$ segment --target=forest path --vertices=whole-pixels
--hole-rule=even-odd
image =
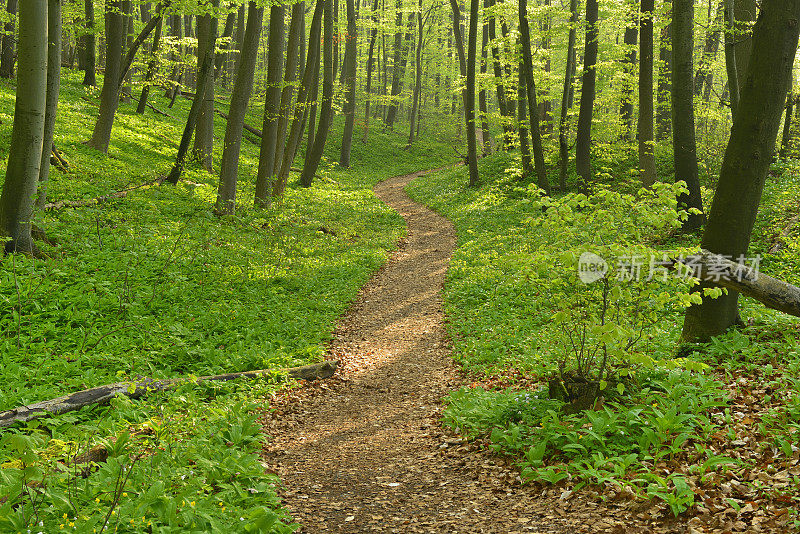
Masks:
[[[305,533],[330,532],[518,533],[575,531],[567,527],[549,504],[518,483],[516,473],[463,443],[440,426],[441,398],[464,382],[450,356],[440,293],[457,237],[450,221],[408,198],[402,188],[423,172],[388,179],[374,187],[377,196],[401,214],[407,223],[408,234],[383,268],[362,289],[358,299],[339,324],[328,357],[341,360],[335,378],[293,391],[272,403],[276,409],[265,423],[269,438],[263,454],[267,463],[280,477],[285,487],[280,496]]]

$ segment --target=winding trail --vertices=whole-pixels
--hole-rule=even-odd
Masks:
[[[286,402],[277,401],[266,430],[270,436],[263,454],[267,465],[279,475],[284,485],[281,497],[305,533],[330,532],[389,532],[506,533],[574,531],[535,490],[520,485],[515,471],[479,453],[440,426],[442,397],[465,382],[450,357],[440,293],[457,239],[451,222],[408,198],[402,188],[422,172],[386,180],[374,188],[377,196],[404,216],[409,234],[385,265],[362,290],[356,302],[340,322],[328,355],[343,362],[334,380],[313,385]]]

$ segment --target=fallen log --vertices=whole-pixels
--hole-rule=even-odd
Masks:
[[[69,200],[47,203],[44,207],[45,210],[51,210],[60,209],[68,207],[83,207],[102,203],[108,200],[120,198],[123,198],[133,191],[158,183],[158,180],[151,180],[151,181],[126,189],[112,192],[106,195],[89,199],[81,200]]]
[[[78,410],[86,406],[104,404],[119,395],[125,395],[133,399],[138,399],[151,392],[173,389],[183,384],[210,381],[225,381],[241,378],[253,379],[263,376],[285,376],[295,379],[310,380],[330,378],[334,373],[338,365],[338,360],[329,360],[320,363],[279,370],[267,369],[198,377],[193,379],[184,377],[164,380],[143,379],[135,382],[122,382],[100,386],[53,399],[15,408],[0,413],[0,428],[19,422],[25,422],[51,414],[56,415]]]
[[[787,314],[800,317],[800,288],[788,283],[769,276],[753,268],[733,261],[724,256],[713,253],[703,249],[700,254],[681,260],[674,260],[689,270],[691,275],[705,282],[736,291],[761,302],[768,307]]]
[[[254,127],[243,122],[244,129],[260,138],[263,136],[262,131],[257,129]],[[222,117],[227,120],[229,116],[225,113],[218,109],[215,109],[215,112]]]

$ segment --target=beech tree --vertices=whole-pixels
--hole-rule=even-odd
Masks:
[[[586,0],[586,37],[579,117],[578,118],[576,149],[576,168],[580,183],[581,192],[587,192],[592,181],[591,154],[591,131],[595,94],[599,31],[598,30],[598,0]]]
[[[31,228],[37,184],[39,180],[43,147],[47,96],[48,58],[48,0],[23,0],[19,7],[19,61],[14,119],[5,180],[0,198],[0,230],[12,240],[5,249],[32,254],[37,252],[31,234]]]
[[[653,24],[654,0],[641,0],[639,52],[639,87],[638,146],[639,165],[642,184],[646,187],[652,186],[656,180],[654,125],[654,105],[653,82],[654,31]]]
[[[719,179],[701,243],[702,248],[737,260],[747,254],[752,231],[775,144],[791,76],[800,30],[800,0],[763,0],[752,38],[752,50],[728,144],[724,156]],[[704,297],[701,303],[687,309],[683,327],[683,338],[688,341],[702,341],[723,333],[730,327],[740,322],[738,310],[738,292],[730,290],[716,299]],[[715,284],[705,282],[700,284],[698,291]]]

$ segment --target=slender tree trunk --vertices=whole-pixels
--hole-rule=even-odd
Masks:
[[[243,4],[238,7],[235,38],[232,44],[231,51],[228,55],[227,66],[226,68],[235,75],[237,75],[239,62],[243,48],[245,29],[245,16],[247,7]]]
[[[170,82],[164,96],[171,99],[169,106],[172,109],[177,94],[180,89],[180,85],[183,77],[183,67],[178,63],[183,55],[184,48],[183,45],[178,45],[178,54],[171,53],[171,59],[175,64],[170,75],[171,84]],[[182,17],[179,15],[172,15],[170,18],[170,32],[172,37],[178,41],[182,40]]]
[[[531,135],[535,171],[537,178],[537,185],[549,196],[550,190],[543,153],[543,149],[539,121],[539,109],[537,105],[536,87],[533,77],[533,69],[529,26],[527,18],[527,0],[518,0],[519,28],[523,61],[521,66],[526,88],[526,98],[528,105],[529,126]]]
[[[350,157],[355,119],[356,76],[357,46],[357,30],[354,0],[346,0],[347,20],[347,29],[345,46],[344,63],[342,69],[342,82],[345,87],[345,101],[343,111],[345,118],[345,123],[339,162],[340,166],[347,168],[350,166]]]
[[[624,138],[631,140],[633,132],[633,125],[634,105],[633,101],[634,77],[634,73],[636,68],[637,54],[638,28],[636,17],[636,11],[637,5],[629,5],[632,20],[625,29],[623,41],[625,45],[626,53],[623,60],[624,79],[622,85],[622,100],[620,108],[620,116],[624,131]]]
[[[52,151],[59,94],[60,84],[62,32],[62,0],[48,0],[48,60],[45,117],[43,131],[43,142],[38,184],[38,194],[36,200],[36,209],[43,209],[47,201],[47,188],[49,180],[50,162],[50,155]]]
[[[653,82],[654,30],[653,26],[654,0],[641,0],[640,33],[639,90],[638,145],[640,174],[643,186],[648,187],[653,185],[657,179],[654,151],[654,107]]]
[[[13,240],[5,249],[32,254],[36,252],[31,235],[31,221],[42,155],[47,93],[48,33],[48,0],[22,0],[19,11],[19,50],[20,62],[18,70],[15,110],[6,174],[0,201],[0,231]]]
[[[119,101],[119,89],[121,77],[121,65],[124,35],[124,17],[122,9],[122,0],[106,0],[105,17],[105,30],[106,52],[105,71],[100,98],[99,115],[94,127],[92,136],[87,145],[107,154],[115,115]]]
[[[194,157],[198,159],[205,170],[212,173],[213,155],[214,111],[214,68],[204,72],[208,79],[203,82],[204,93],[196,92],[195,99],[201,99],[201,105],[196,127],[193,151]],[[209,50],[215,59],[217,28],[217,19],[215,15],[209,13],[198,18],[197,25],[198,42],[198,65],[201,62],[199,58],[204,57]],[[220,0],[214,0],[207,6],[217,8]],[[199,78],[196,85],[201,86]]]
[[[492,141],[489,128],[488,119],[488,111],[486,91],[482,83],[478,95],[478,99],[481,123],[481,136],[482,144],[481,149],[484,156],[491,153],[492,149]],[[481,26],[482,30],[481,35],[481,58],[480,69],[481,79],[485,78],[487,70],[487,50],[489,38],[488,33],[488,24],[485,18],[482,17]],[[483,5],[487,5],[487,0],[483,0]]]
[[[692,232],[699,230],[703,223],[702,206],[696,150],[694,110],[693,96],[694,92],[693,84],[694,14],[694,0],[673,0],[673,51],[672,100],[673,144],[675,171],[675,178],[686,183],[689,192],[679,195],[677,208],[689,210],[695,208],[702,213],[690,213],[687,220],[683,222],[683,231]]]
[[[273,4],[270,10],[268,56],[267,88],[258,171],[255,190],[255,207],[263,207],[269,204],[268,191],[272,186],[272,182],[275,172],[275,168],[278,128],[278,117],[280,113],[280,103],[284,52],[285,6],[281,4]]]
[[[157,72],[160,47],[160,43],[163,24],[163,19],[157,23],[154,33],[153,42],[151,52],[151,57],[148,63],[144,84],[140,96],[136,112],[143,115],[147,105],[152,82]]]
[[[720,29],[723,23],[724,9],[724,2],[720,2],[717,10],[716,15],[711,27],[707,32],[701,60],[696,73],[694,82],[695,96],[703,96],[704,101],[708,102],[710,98],[711,86],[713,82],[714,71],[713,66],[717,56],[719,47]]]
[[[405,35],[400,42],[399,47],[397,36],[395,42],[396,47],[395,52],[395,60],[393,64],[393,75],[391,93],[392,98],[387,111],[386,126],[389,130],[393,129],[398,109],[399,99],[403,89],[403,84],[408,56],[408,50],[413,24],[413,13],[409,13],[408,22]],[[402,13],[400,10],[399,15],[400,23],[402,23]]]
[[[133,41],[133,7],[132,0],[123,0],[122,7],[124,14],[124,25],[123,56],[131,49]],[[131,95],[131,69],[123,73],[123,84],[120,90],[121,101],[129,104]]]
[[[180,179],[185,166],[185,162],[192,136],[196,127],[202,105],[202,99],[196,96],[193,101],[189,111],[176,156],[175,162],[169,174],[164,180],[171,184],[176,185]],[[205,89],[204,85],[209,82],[208,71],[212,70],[214,66],[214,51],[212,47],[207,47],[198,69],[198,83],[196,89],[196,95],[204,94]]]
[[[237,14],[235,11],[227,15],[225,24],[223,30],[222,39],[230,39],[233,35]],[[215,60],[215,79],[219,78],[223,75],[223,71],[227,57],[227,53],[221,52],[216,55]],[[230,50],[231,46],[231,40],[224,47]]]
[[[737,61],[738,46],[735,46],[737,40],[736,29],[736,22],[734,12],[734,0],[725,0],[724,6],[726,27],[725,34],[725,51],[726,69],[728,80],[728,89],[730,97],[730,105],[732,116],[735,117],[739,102],[740,88],[740,74],[738,67],[741,61]]]
[[[451,7],[453,12],[453,26],[455,43],[458,54],[460,71],[462,76],[466,78],[466,86],[462,93],[466,126],[467,140],[467,162],[469,169],[470,178],[469,182],[470,186],[477,186],[479,182],[479,176],[477,166],[477,146],[475,116],[475,64],[477,32],[477,17],[478,7],[477,0],[471,0],[471,12],[468,39],[468,49],[466,53],[460,23],[461,15],[457,0],[450,0]]]
[[[747,254],[751,235],[775,144],[792,73],[792,67],[798,44],[800,0],[763,0],[761,11],[753,31],[752,50],[746,82],[742,84],[739,105],[723,161],[719,180],[701,244],[702,248],[737,261]],[[687,308],[682,337],[688,341],[704,341],[725,331],[739,322],[737,292],[730,290],[716,299],[704,298],[702,304]],[[701,283],[697,291],[713,284]]]
[[[83,41],[84,65],[84,73],[83,85],[92,86],[96,86],[96,37],[94,33],[95,21],[95,17],[94,0],[85,0],[85,26],[87,34],[82,37]]]
[[[220,178],[215,209],[219,214],[233,214],[235,210],[239,159],[244,121],[252,91],[256,61],[258,54],[258,48],[263,22],[264,9],[258,6],[256,1],[251,0],[248,4],[247,26],[243,36],[240,51],[240,56],[233,89],[229,114],[227,121],[223,152],[221,159]]]
[[[332,0],[324,0],[323,59],[323,85],[319,127],[314,139],[313,145],[307,152],[300,178],[300,182],[303,187],[310,187],[312,183],[322,157],[328,133],[332,119],[333,75],[333,25]]]
[[[373,68],[374,52],[378,29],[378,0],[374,0],[372,8],[372,19],[373,27],[370,31],[370,36],[368,56],[366,71],[365,106],[364,131],[362,139],[362,143],[366,144],[369,131],[370,108],[371,100],[371,87]]]
[[[274,184],[272,193],[273,197],[281,197],[284,193],[286,182],[301,139],[304,127],[304,117],[308,114],[308,110],[312,88],[316,81],[320,65],[320,47],[321,25],[324,4],[324,0],[317,0],[310,28],[306,62],[302,82],[299,89],[297,100],[298,104],[295,108],[293,119],[278,177]]]
[[[417,16],[418,36],[416,45],[415,64],[415,85],[413,94],[409,136],[408,141],[408,147],[413,144],[415,136],[415,130],[418,125],[417,119],[419,114],[420,102],[420,96],[422,80],[422,62],[423,30],[422,0],[419,0],[419,10]]]
[[[512,146],[513,131],[512,124],[513,119],[508,107],[502,67],[500,61],[499,49],[495,43],[496,35],[496,15],[493,14],[490,18],[488,24],[488,35],[491,42],[493,43],[491,48],[493,63],[493,68],[498,106],[502,117],[504,134],[503,139],[503,150],[509,150]],[[494,0],[484,0],[484,10],[489,9],[495,5]]]
[[[552,24],[550,12],[548,10],[541,18],[540,26],[541,36],[541,50],[544,54],[544,62],[543,69],[546,77],[549,77],[551,70],[551,34]],[[549,94],[545,94],[542,98],[538,98],[538,113],[540,125],[540,131],[548,136],[553,133],[552,102],[549,97]],[[549,9],[551,5],[551,0],[544,0],[543,3]]]
[[[4,27],[5,37],[2,43],[2,50],[0,53],[0,77],[7,78],[12,78],[14,75],[14,65],[16,60],[15,39],[15,19],[18,7],[18,0],[8,0],[6,9],[7,13],[10,17],[9,21],[5,23]]]
[[[576,68],[575,53],[577,34],[577,28],[579,17],[577,0],[570,0],[570,21],[564,82],[562,95],[561,110],[559,125],[559,156],[560,160],[559,179],[559,186],[562,192],[568,191],[566,181],[568,172],[569,156],[569,145],[568,141],[569,127],[569,118],[568,114],[572,104],[572,91]]]
[[[788,155],[792,136],[791,135],[792,118],[794,106],[797,100],[797,96],[791,92],[787,99],[781,145],[780,154],[780,159],[786,159]]]
[[[523,68],[518,68],[518,85],[517,108],[518,130],[522,168],[522,179],[524,181],[534,174],[529,145],[527,121],[527,103],[525,74]]]
[[[580,183],[580,192],[588,193],[593,177],[591,166],[591,126],[595,96],[596,74],[596,66],[598,51],[598,0],[587,0],[586,25],[587,23],[581,96],[577,130],[576,151],[576,168]]]
[[[292,110],[292,101],[294,94],[294,89],[298,70],[300,42],[304,37],[301,33],[302,22],[305,16],[305,4],[302,0],[292,5],[291,21],[287,45],[285,70],[280,102],[280,109],[277,128],[277,135],[274,174],[278,176],[286,144],[286,132]]]
[[[660,35],[659,52],[659,58],[660,62],[657,94],[656,96],[657,102],[656,117],[657,129],[656,136],[658,140],[662,140],[667,139],[671,131],[671,106],[669,102],[669,98],[671,93],[671,74],[672,68],[671,64],[672,60],[671,48],[672,34],[672,15],[671,0],[670,1],[670,11],[667,15],[670,21],[662,30]]]

